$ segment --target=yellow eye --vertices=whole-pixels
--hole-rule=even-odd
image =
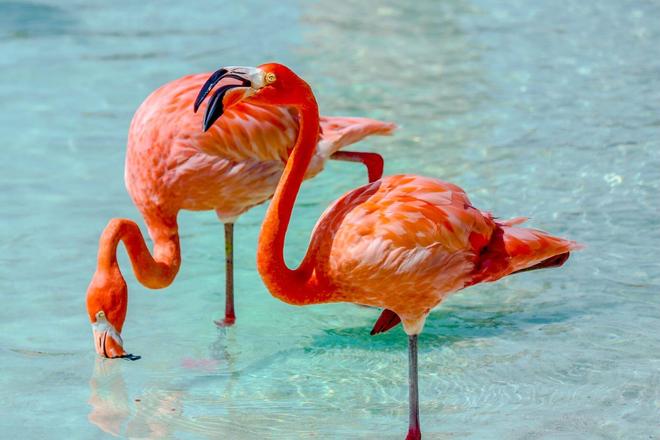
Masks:
[[[99,311],[96,315],[97,318],[101,318],[105,317],[105,315],[104,311]]]
[[[270,84],[276,81],[276,76],[274,73],[270,72],[268,72],[265,76],[265,82],[268,84]]]

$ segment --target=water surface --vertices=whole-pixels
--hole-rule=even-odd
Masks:
[[[533,225],[587,244],[560,270],[529,273],[457,294],[430,316],[420,343],[421,420],[427,439],[660,439],[660,269],[658,265],[660,188],[660,4],[642,0],[586,2],[465,0],[401,2],[377,1],[182,2],[0,2],[0,142],[4,160],[0,161],[0,300],[0,403],[0,429],[7,438],[323,438],[402,439],[407,419],[406,339],[400,329],[374,339],[367,335],[377,313],[343,304],[296,309],[276,301],[264,289],[255,270],[254,248],[265,206],[252,210],[237,223],[236,277],[238,326],[225,331],[211,325],[223,310],[223,232],[213,213],[181,213],[183,266],[173,286],[153,292],[136,283],[123,250],[120,258],[129,283],[130,306],[123,335],[127,349],[144,357],[136,362],[97,359],[84,306],[85,289],[94,270],[98,235],[110,217],[140,218],[122,185],[125,138],[132,113],[151,90],[172,78],[225,65],[255,65],[274,59],[290,65],[313,85],[324,114],[365,116],[393,120],[402,126],[396,137],[366,141],[360,149],[381,152],[386,158],[386,173],[409,172],[441,177],[465,187],[476,205],[502,217],[528,215]],[[353,165],[332,163],[322,175],[304,185],[287,242],[287,257],[292,265],[303,255],[312,225],[330,201],[365,180],[364,171]]]

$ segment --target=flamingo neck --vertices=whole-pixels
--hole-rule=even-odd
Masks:
[[[119,266],[116,255],[119,242],[123,242],[125,246],[137,279],[146,287],[154,289],[166,287],[172,282],[181,264],[179,241],[175,216],[171,224],[146,218],[154,244],[153,258],[137,224],[129,219],[111,219],[100,237],[97,268],[88,288],[87,295],[87,303],[92,323],[96,322],[93,314],[102,309],[117,332],[121,332],[126,314],[128,298],[127,287]]]
[[[169,224],[162,219],[156,219],[146,218],[150,234],[154,242],[154,248],[153,257],[150,252],[143,236],[135,222],[127,219],[112,219],[101,236],[97,264],[97,270],[108,270],[117,265],[117,248],[120,241],[124,243],[137,279],[146,287],[154,289],[166,287],[172,282],[178,271],[181,262],[178,229],[175,220]]]
[[[306,171],[314,153],[319,134],[319,120],[318,105],[309,89],[307,102],[299,107],[300,125],[298,137],[263,221],[259,238],[257,254],[257,264],[258,270],[265,284],[273,296],[285,302],[296,305],[300,305],[321,302],[320,292],[313,276],[313,258],[306,257],[297,269],[290,269],[286,264],[284,257],[284,248],[285,238],[296,199]]]

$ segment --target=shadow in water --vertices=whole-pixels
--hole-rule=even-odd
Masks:
[[[400,326],[385,334],[370,337],[371,324],[379,314],[379,310],[373,309],[373,319],[364,325],[340,329],[328,329],[304,342],[245,363],[240,362],[241,356],[233,332],[225,330],[218,332],[218,337],[209,347],[208,356],[200,358],[182,358],[183,371],[173,365],[169,372],[162,372],[152,385],[142,384],[136,396],[129,393],[123,374],[125,368],[131,369],[136,363],[115,359],[96,358],[90,385],[89,403],[92,408],[87,419],[105,432],[119,437],[170,438],[179,433],[210,434],[224,435],[228,432],[247,433],[238,421],[243,419],[253,402],[245,396],[264,388],[277,387],[277,383],[242,382],[242,378],[270,369],[273,365],[286,363],[291,358],[305,358],[331,350],[361,349],[367,351],[379,351],[406,352],[407,340]],[[433,350],[471,339],[494,338],[511,333],[524,332],[541,324],[557,323],[576,318],[575,314],[565,309],[547,313],[530,313],[524,304],[502,304],[499,308],[475,305],[452,305],[430,314],[419,346],[422,351]],[[184,400],[192,413],[184,415]],[[184,370],[195,370],[187,375]]]
[[[514,307],[510,306],[506,309],[490,310],[477,306],[454,306],[432,312],[427,319],[423,332],[420,336],[420,349],[425,350],[441,348],[464,340],[496,337],[507,333],[524,332],[527,328],[541,324],[557,323],[575,318],[575,314],[564,311],[542,314],[529,314],[524,305]],[[369,334],[371,330],[371,325],[345,328],[324,330],[323,334],[313,338],[311,344],[305,347],[304,350],[311,351],[344,348],[351,348],[382,351],[405,350],[407,346],[407,340],[400,324],[386,333],[373,336]],[[381,310],[374,314],[374,323]]]

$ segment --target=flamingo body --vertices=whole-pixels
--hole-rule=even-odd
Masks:
[[[473,207],[466,193],[456,185],[431,178],[413,175],[398,175],[387,177],[349,192],[330,206],[318,221],[314,231],[308,256],[314,269],[313,276],[324,298],[321,302],[345,301],[393,310],[401,319],[408,334],[420,333],[427,314],[450,293],[480,282],[493,281],[570,251],[578,246],[573,242],[553,237],[541,231],[518,227],[509,222],[495,220],[492,216]]]

